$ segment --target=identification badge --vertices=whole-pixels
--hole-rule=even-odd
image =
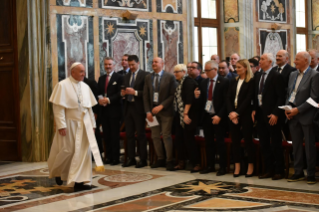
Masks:
[[[157,92],[154,93],[153,102],[158,103],[158,101],[159,93]]]
[[[107,93],[106,94],[105,92],[104,97],[107,97]]]
[[[293,91],[290,97],[289,100],[290,103],[294,103],[296,94],[295,90],[294,93]]]
[[[258,96],[258,100],[259,106],[262,106],[262,94],[259,94]]]
[[[212,101],[208,100],[206,103],[205,110],[208,112],[210,112],[212,108]]]

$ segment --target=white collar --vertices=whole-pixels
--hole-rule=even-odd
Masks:
[[[70,74],[69,78],[71,81],[72,82],[76,84],[78,84],[80,81],[75,80]]]

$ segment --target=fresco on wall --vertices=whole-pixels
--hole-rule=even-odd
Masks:
[[[93,0],[56,0],[56,5],[60,6],[64,6],[79,7],[85,7],[92,8],[93,4]]]
[[[151,0],[98,0],[99,6],[100,8],[111,9],[133,10],[142,11],[146,11],[150,12],[152,11],[151,6]]]
[[[279,30],[275,31],[263,29],[260,29],[259,32],[259,39],[260,51],[260,55],[264,54],[265,53],[271,53],[275,56],[279,50],[283,49],[287,50],[287,30]]]
[[[165,70],[172,73],[175,65],[185,62],[183,60],[183,29],[182,22],[180,21],[171,21],[159,20],[157,21],[158,25],[158,56],[164,59]]]
[[[175,13],[182,14],[183,12],[182,10],[183,4],[182,0],[156,0],[157,10],[157,12],[170,13]]]
[[[140,68],[147,71],[150,71],[153,57],[152,34],[152,21],[139,19],[134,20],[124,21],[120,18],[99,17],[100,43],[100,74],[104,76],[105,72],[103,62],[103,58],[107,56],[113,57],[116,63],[115,70],[118,71],[122,69],[121,64],[121,59],[124,54],[134,54],[138,56],[140,61]]]
[[[58,76],[60,81],[64,79],[70,75],[69,69],[74,62],[81,62],[84,66],[86,70],[86,77],[94,80],[94,59],[93,36],[93,17],[83,16],[66,15],[62,15],[58,14],[56,23],[57,29],[58,70],[59,70]]]
[[[257,3],[258,17],[258,21],[265,22],[270,22],[287,23],[287,5],[286,0],[257,0],[258,4]]]
[[[311,3],[312,9],[312,30],[315,31],[319,31],[319,12],[318,14],[319,6],[319,0],[312,0],[312,5]]]
[[[311,35],[313,36],[312,41],[312,45],[313,49],[319,50],[319,34],[315,34],[317,35]]]
[[[240,44],[239,39],[240,35],[239,32],[239,28],[237,27],[231,27],[227,28],[224,28],[224,37],[225,41],[224,45],[225,51],[225,55],[226,57],[230,57],[233,53],[238,52],[240,52]]]
[[[238,0],[224,0],[224,22],[227,23],[239,22],[239,13]]]

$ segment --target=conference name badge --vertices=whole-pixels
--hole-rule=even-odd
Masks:
[[[209,99],[206,103],[205,110],[208,112],[210,112],[212,108],[212,101],[210,100]]]
[[[259,94],[258,97],[259,106],[262,106],[262,94]]]
[[[154,93],[153,102],[158,103],[159,99],[159,94],[160,93],[156,92]]]
[[[289,99],[290,104],[291,103],[294,103],[296,95],[296,94],[295,90],[291,95]]]

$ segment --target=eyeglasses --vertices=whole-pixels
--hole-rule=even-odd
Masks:
[[[180,72],[183,72],[181,71],[175,71],[172,73],[176,74]]]
[[[188,66],[187,69],[197,69],[197,67],[192,66]]]
[[[212,70],[216,70],[216,68],[214,68],[212,69],[206,70],[206,69],[203,71],[208,72]]]

